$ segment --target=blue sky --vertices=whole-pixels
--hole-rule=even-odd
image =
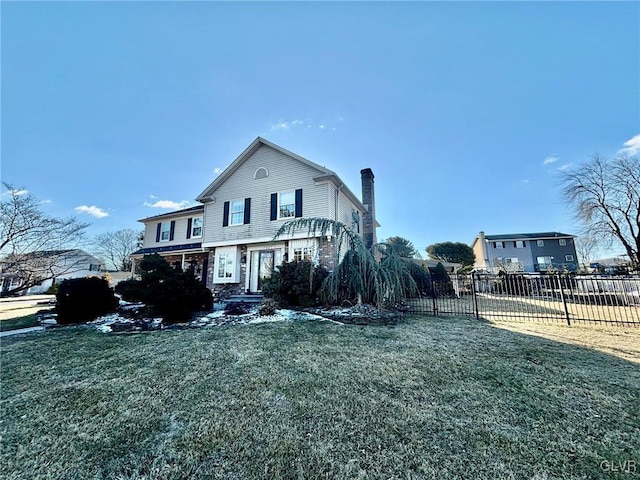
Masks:
[[[596,153],[612,157],[625,147],[630,154],[640,150],[640,2],[547,2],[274,3],[162,2],[6,2],[1,3],[2,180],[26,189],[45,202],[42,208],[52,215],[74,215],[92,223],[88,235],[125,228],[142,229],[137,219],[169,211],[158,206],[189,206],[200,192],[259,135],[337,172],[356,194],[360,194],[359,170],[369,166],[375,173],[379,238],[397,235],[410,239],[422,253],[427,245],[443,241],[471,242],[480,229],[489,234],[547,231],[579,232],[559,193],[558,171],[578,165]]]

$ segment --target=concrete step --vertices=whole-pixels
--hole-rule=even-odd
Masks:
[[[232,295],[223,301],[226,303],[238,303],[242,302],[247,303],[253,303],[258,304],[263,302],[264,296],[261,294],[242,294],[238,295]]]

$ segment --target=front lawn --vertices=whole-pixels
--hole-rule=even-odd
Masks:
[[[13,330],[31,327],[40,325],[39,321],[36,314],[28,315],[0,320],[0,331],[4,331]]]
[[[579,344],[584,327],[554,327],[552,340],[540,324],[529,333],[472,319],[413,317],[393,328],[348,326],[327,322],[289,322],[127,335],[102,334],[83,326],[2,339],[2,364],[0,477],[10,479],[189,479],[366,478],[467,479],[636,478],[640,472],[611,471],[610,466],[640,464],[640,331],[625,329],[591,329],[587,335],[593,344],[623,345],[624,355],[617,356],[614,348],[608,354]]]

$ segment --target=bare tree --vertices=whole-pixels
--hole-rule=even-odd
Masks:
[[[5,290],[3,294],[13,294],[37,285],[58,275],[69,273],[80,268],[68,259],[70,250],[79,244],[88,225],[72,217],[63,219],[48,216],[42,211],[40,202],[26,190],[13,188],[10,184],[3,183],[7,191],[2,196],[0,203],[0,275],[3,280],[11,279],[11,288]]]
[[[131,229],[118,230],[118,231],[103,233],[96,236],[94,240],[94,252],[105,260],[110,267],[116,270],[127,271],[131,270],[131,264],[130,255],[141,247],[142,239],[142,232],[137,232]]]
[[[576,252],[583,270],[594,260],[593,256],[595,251],[598,246],[598,242],[596,238],[588,234],[580,235],[575,241]]]
[[[634,270],[640,269],[640,160],[636,157],[618,157],[610,159],[595,155],[591,160],[577,169],[566,171],[561,174],[564,198],[574,209],[577,218],[585,224],[590,235],[604,240],[609,239],[621,244],[629,257]]]

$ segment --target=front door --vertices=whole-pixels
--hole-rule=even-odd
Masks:
[[[257,290],[262,290],[262,282],[264,278],[270,278],[273,272],[274,267],[275,255],[275,250],[261,250],[257,252],[258,257],[257,286]]]

